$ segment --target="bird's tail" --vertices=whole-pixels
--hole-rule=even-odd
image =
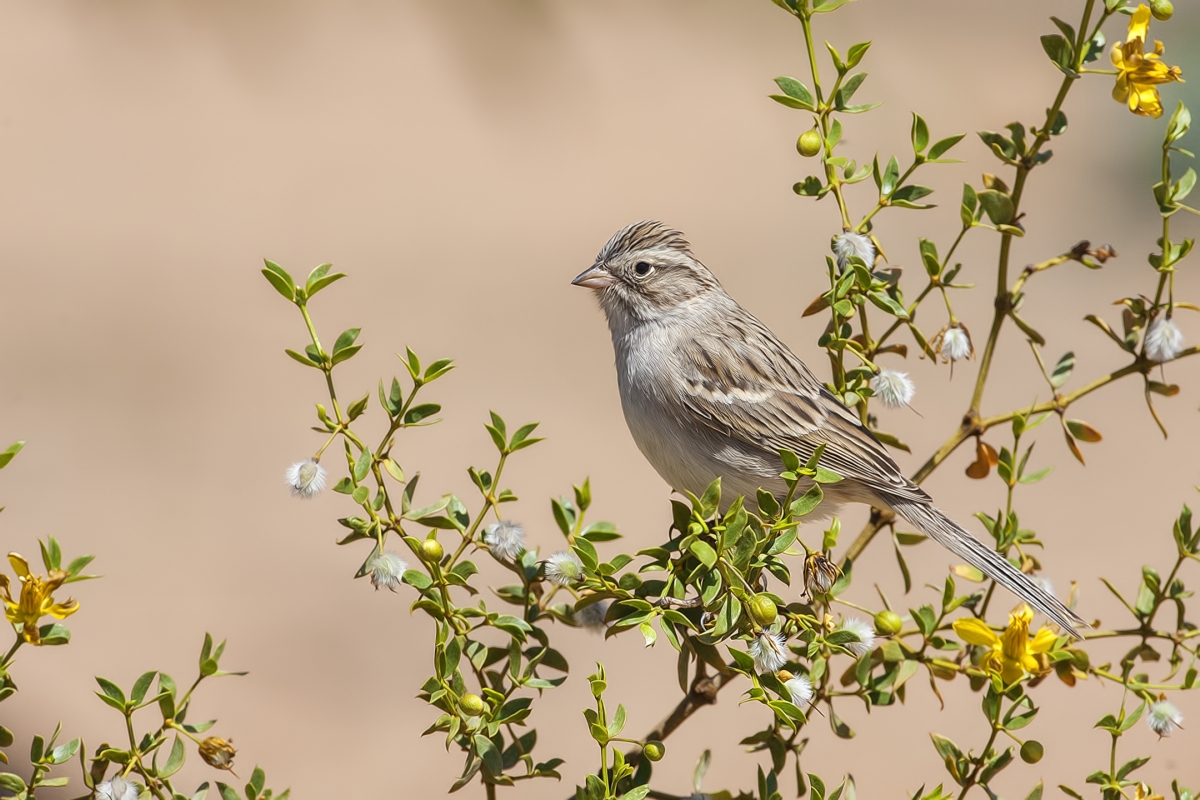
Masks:
[[[1005,587],[1064,628],[1073,637],[1082,638],[1077,629],[1089,627],[1085,621],[1027,575],[1018,570],[1002,555],[981,542],[931,504],[890,497],[888,505],[928,536]]]

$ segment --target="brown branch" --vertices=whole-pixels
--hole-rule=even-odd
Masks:
[[[644,737],[644,741],[663,741],[695,713],[702,708],[716,703],[719,691],[738,677],[737,673],[729,672],[717,674],[711,677],[701,675],[694,681],[690,690],[669,714],[665,717]],[[625,753],[626,762],[635,765],[642,759],[641,747]]]

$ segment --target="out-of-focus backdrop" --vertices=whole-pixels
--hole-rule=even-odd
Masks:
[[[71,587],[82,604],[68,649],[23,649],[13,671],[22,691],[3,705],[20,753],[59,719],[90,746],[125,736],[118,716],[91,695],[96,673],[127,686],[147,668],[190,676],[205,630],[230,640],[223,666],[251,672],[206,686],[192,713],[235,741],[242,775],[256,763],[299,797],[417,797],[443,794],[462,764],[436,737],[419,737],[436,715],[414,696],[428,669],[429,621],[408,614],[409,589],[394,595],[351,580],[366,551],[333,546],[346,498],[291,499],[282,472],[321,443],[309,428],[324,385],[282,353],[306,343],[301,321],[257,273],[264,256],[299,274],[326,260],[351,275],[312,304],[324,336],[361,325],[363,352],[339,372],[347,397],[403,370],[392,354],[408,345],[427,358],[453,356],[460,367],[433,389],[447,422],[405,435],[398,453],[427,491],[474,495],[464,469],[492,464],[485,415],[493,408],[514,423],[540,419],[547,441],[513,460],[510,473],[531,545],[558,546],[547,499],[591,475],[596,517],[615,521],[633,547],[660,539],[669,524],[668,490],[632,445],[619,409],[608,332],[588,293],[567,284],[620,225],[654,216],[682,229],[728,289],[824,375],[815,341],[824,322],[799,317],[825,284],[824,256],[837,225],[833,203],[797,199],[790,186],[814,169],[792,147],[808,117],[768,101],[773,76],[805,72],[799,24],[766,1],[496,2],[77,1],[3,4],[0,45],[0,214],[3,437],[30,443],[0,479],[2,547],[36,557],[35,538],[56,535],[70,554],[93,552],[104,579]],[[1099,575],[1133,593],[1141,565],[1170,559],[1169,525],[1200,479],[1200,360],[1167,367],[1183,395],[1157,401],[1172,436],[1164,442],[1145,409],[1136,377],[1084,401],[1072,413],[1105,433],[1079,466],[1049,423],[1032,461],[1058,467],[1047,481],[1020,491],[1021,520],[1046,540],[1045,572],[1060,593],[1079,580],[1085,617],[1119,618]],[[1074,21],[1079,3],[860,2],[818,19],[817,36],[840,46],[873,39],[860,98],[886,105],[846,123],[845,150],[861,160],[909,151],[910,110],[922,112],[935,136],[1040,121],[1061,79],[1038,45],[1051,13]],[[1076,386],[1121,364],[1117,349],[1081,318],[1092,311],[1116,322],[1115,298],[1153,290],[1146,258],[1160,229],[1150,188],[1165,121],[1134,117],[1110,98],[1111,78],[1092,76],[1075,87],[1065,109],[1071,125],[1026,191],[1027,236],[1014,244],[1016,266],[1058,254],[1082,238],[1111,243],[1121,256],[1096,275],[1072,264],[1033,279],[1024,314],[1049,337],[1048,356],[1077,352]],[[846,709],[857,739],[842,742],[815,718],[804,765],[831,780],[852,771],[865,797],[894,796],[946,777],[927,735],[933,729],[976,749],[987,739],[965,680],[945,686],[946,712],[922,680],[912,681],[906,708]],[[648,728],[677,701],[673,650],[570,631],[561,634],[573,677],[537,707],[544,755],[563,755],[565,780],[522,787],[526,798],[564,798],[596,761],[580,714],[593,662],[606,663],[613,700],[628,706],[630,735]],[[1091,725],[1121,700],[1112,685],[1059,686],[1038,690],[1046,709],[1026,732],[1048,744],[1042,764],[1012,766],[1000,787],[1022,797],[1038,779],[1082,787],[1085,774],[1107,764],[1107,736]],[[705,787],[751,787],[754,761],[737,747],[764,719],[729,691],[670,740],[659,788],[687,795],[695,759],[706,746],[716,754]],[[1000,167],[973,134],[952,153],[968,163],[922,170],[941,209],[883,213],[876,230],[892,263],[919,270],[918,235],[947,246],[957,229],[960,186]],[[967,402],[975,363],[950,370],[910,357],[918,412],[883,412],[883,425],[911,443],[910,471],[951,432]],[[880,541],[857,566],[859,594],[870,603],[874,581],[905,607],[923,603],[951,560],[931,544],[909,553],[918,586],[906,599],[889,546]],[[1155,756],[1142,772],[1157,783],[1200,782],[1196,754],[1200,702],[1181,696],[1186,730],[1160,743],[1141,725],[1131,743]],[[1001,412],[1047,395],[1023,339],[1007,330],[984,411]],[[1004,502],[999,481],[968,482],[964,449],[926,484],[945,510],[964,520]],[[955,296],[958,314],[982,338],[990,310],[996,238],[980,230],[962,246],[963,278],[983,288]],[[1152,26],[1189,79],[1200,74],[1200,9],[1183,0],[1172,23]],[[1178,277],[1177,296],[1200,296],[1194,257]],[[1163,88],[1168,113],[1180,96],[1200,101],[1195,82]],[[1200,319],[1184,311],[1177,317],[1190,342],[1200,340]],[[858,215],[872,202],[870,181],[849,193]],[[1196,234],[1196,220],[1179,213],[1173,235]],[[221,777],[191,758],[188,780]],[[923,327],[940,328],[935,302]]]

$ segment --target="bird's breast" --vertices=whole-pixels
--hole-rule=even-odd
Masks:
[[[782,495],[783,488],[778,461],[715,430],[696,417],[685,403],[683,379],[673,359],[682,345],[668,330],[648,329],[626,337],[616,347],[618,380],[624,415],[635,443],[660,476],[678,492],[689,491],[699,496],[716,477],[722,478],[723,495],[730,500],[738,494],[754,497],[759,487]]]

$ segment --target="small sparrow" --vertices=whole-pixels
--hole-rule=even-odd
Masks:
[[[735,495],[754,497],[760,487],[781,498],[786,494],[779,449],[793,450],[803,462],[823,443],[826,447],[820,463],[844,479],[824,486],[823,514],[851,501],[892,509],[927,535],[1041,611],[1075,637],[1086,623],[1046,590],[937,509],[927,493],[910,481],[871,433],[769,329],[732,299],[693,253],[682,234],[654,221],[643,221],[618,231],[598,254],[595,264],[571,282],[594,291],[607,318],[615,351],[619,389],[625,418],[636,444],[655,470],[677,491],[700,495],[714,479],[721,477],[726,508]]]

